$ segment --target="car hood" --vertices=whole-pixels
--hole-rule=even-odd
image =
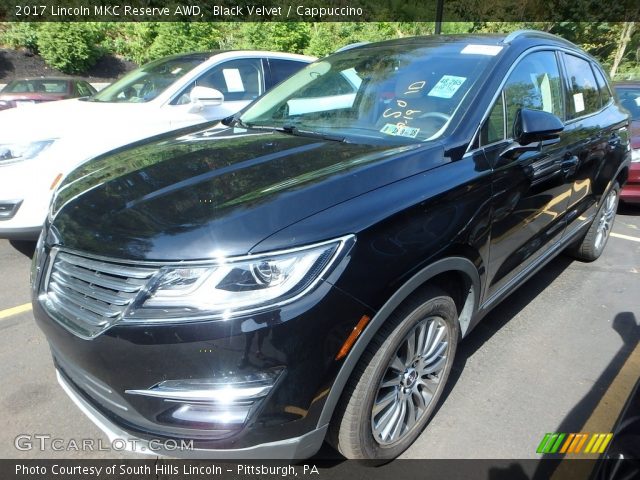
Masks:
[[[418,144],[393,147],[353,144],[267,131],[232,129],[219,125],[212,129],[162,135],[93,159],[71,173],[56,194],[49,218],[53,220],[47,242],[90,253],[125,259],[164,260],[213,258],[222,255],[239,255],[247,253],[264,238],[306,217],[366,192],[437,166],[447,161],[439,144]]]
[[[0,94],[0,100],[32,100],[36,101],[41,100],[57,100],[65,98],[69,94],[65,93],[7,93],[3,94]]]
[[[41,103],[27,106],[23,108],[6,110],[0,113],[0,142],[27,142],[59,138],[72,134],[75,138],[82,138],[87,134],[95,136],[96,132],[104,132],[103,128],[109,128],[109,131],[115,133],[115,129],[124,130],[124,126],[136,122],[139,128],[145,124],[140,123],[142,116],[149,113],[149,104],[107,103],[92,102],[78,99],[69,99],[53,102]]]

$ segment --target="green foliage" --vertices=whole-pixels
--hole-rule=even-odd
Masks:
[[[148,56],[145,60],[153,60],[167,55],[192,51],[208,51],[220,48],[220,42],[221,38],[219,26],[215,23],[195,22],[159,22],[155,28],[155,37],[149,47]]]
[[[339,22],[335,23],[329,22],[323,22],[321,23],[314,23],[311,30],[311,38],[308,46],[305,50],[305,53],[320,57],[330,54],[339,48],[352,43],[362,42],[366,41],[371,42],[384,40],[398,37],[407,36],[400,25],[408,26],[412,24],[406,24],[386,22],[373,22],[369,23],[365,22]]]
[[[104,50],[139,64],[146,63],[149,59],[149,49],[157,34],[157,23],[153,22],[123,22],[111,24],[107,31],[102,44]]]
[[[45,23],[38,29],[37,42],[38,50],[47,64],[56,69],[65,73],[84,73],[93,65],[103,53],[99,45],[104,36],[105,26],[98,23]]]
[[[255,49],[294,52],[322,57],[347,44],[364,41],[377,41],[408,36],[434,34],[434,22],[399,22],[259,22],[214,23],[196,22],[31,23],[25,22],[0,24],[0,44],[13,49],[27,49],[35,53],[39,51],[49,65],[65,72],[81,73],[87,70],[104,51],[141,64],[166,55],[190,51],[208,51],[218,49]],[[473,32],[505,33],[524,28],[542,30],[557,34],[583,47],[606,66],[611,65],[619,45],[623,24],[612,22],[549,21],[545,22],[446,22],[441,26],[444,34]],[[621,74],[631,75],[638,71],[638,53],[640,49],[640,27],[631,38],[619,67]],[[485,0],[475,0],[474,7],[477,11],[494,10],[501,5],[513,7],[511,0],[501,0],[495,5]],[[579,18],[579,7],[567,3],[568,14],[558,13],[559,18]],[[454,12],[462,6],[458,0],[451,0],[446,9]],[[407,18],[411,18],[410,6],[416,6],[420,2],[407,2]],[[460,12],[460,18],[473,18],[472,11]],[[583,0],[590,5],[596,0]]]
[[[622,24],[618,23],[601,22],[597,23],[593,22],[556,22],[550,29],[551,32],[560,36],[579,45],[586,51],[597,58],[602,62],[606,64],[610,64],[615,53],[620,35]]]
[[[38,23],[30,23],[22,22],[8,24],[6,29],[0,38],[0,44],[5,45],[10,48],[15,49],[20,49],[24,48],[34,53],[38,52],[37,40],[38,36]]]
[[[235,37],[234,48],[284,51],[294,53],[303,53],[309,42],[311,34],[311,29],[310,24],[301,22],[269,22],[265,23],[246,23],[236,26],[238,33]]]
[[[640,64],[636,61],[627,61],[621,64],[613,79],[617,81],[624,80],[636,80],[640,79]]]

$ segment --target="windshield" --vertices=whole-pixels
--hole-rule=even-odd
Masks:
[[[170,85],[207,59],[207,55],[194,55],[190,56],[172,57],[158,60],[145,65],[129,73],[119,80],[108,86],[87,100],[99,102],[124,103],[138,103],[151,101],[166,90]]]
[[[69,89],[69,85],[66,80],[44,79],[39,79],[37,80],[18,80],[10,82],[2,91],[2,93],[42,93],[65,94]]]
[[[621,88],[617,87],[616,89],[622,105],[625,108],[630,112],[633,120],[640,120],[640,86],[637,88],[633,88],[627,87]]]
[[[344,137],[347,141],[362,142],[383,140],[395,143],[409,143],[435,139],[442,135],[465,96],[502,47],[483,45],[468,46],[463,43],[417,45],[397,44],[358,48],[333,55],[306,67],[255,102],[238,120],[247,127],[278,128],[292,132],[321,134]]]

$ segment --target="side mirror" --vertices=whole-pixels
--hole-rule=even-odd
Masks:
[[[559,141],[559,134],[564,130],[564,126],[561,120],[553,114],[548,112],[523,108],[517,112],[514,124],[514,137],[515,141],[502,152],[500,156],[513,158],[525,152],[540,150],[543,142],[547,144]]]
[[[192,111],[199,111],[206,107],[221,105],[224,101],[224,97],[223,93],[216,89],[200,86],[196,86],[191,90],[190,97],[190,102],[192,106]]]
[[[564,127],[563,123],[558,117],[551,113],[544,111],[523,108],[518,111],[514,124],[514,132],[515,140],[523,146],[535,142],[541,142],[547,140],[552,140],[559,139],[559,134],[563,131]]]

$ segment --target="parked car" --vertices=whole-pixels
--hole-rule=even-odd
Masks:
[[[611,440],[608,444],[605,453],[600,458],[590,478],[594,480],[620,480],[636,478],[640,478],[640,378],[633,388],[617,420],[613,430]]]
[[[154,439],[193,440],[195,449],[181,454],[227,458],[309,457],[328,439],[346,458],[395,458],[417,438],[430,418],[447,382],[458,344],[496,304],[564,249],[587,261],[598,259],[606,245],[629,164],[628,114],[620,107],[598,62],[571,43],[546,33],[523,31],[504,36],[466,36],[407,38],[355,47],[310,64],[216,129],[194,128],[157,137],[91,160],[70,174],[58,190],[36,251],[32,280],[34,314],[51,346],[59,381],[69,396],[112,438],[141,439],[144,446]],[[354,75],[361,79],[349,105],[344,100],[354,87]]]
[[[0,110],[46,102],[81,97],[91,96],[97,92],[95,88],[86,80],[78,78],[52,77],[41,77],[39,78],[33,78],[17,79],[12,81],[3,87],[0,91]]]
[[[239,111],[269,88],[312,61],[312,57],[282,53],[255,51],[223,51],[170,56],[150,63],[127,74],[123,78],[91,97],[50,103],[0,112],[0,238],[37,239],[44,222],[53,191],[68,172],[89,158],[148,136],[200,123],[219,120]]]
[[[631,134],[632,162],[629,171],[629,176],[627,184],[621,191],[621,200],[628,203],[640,203],[640,81],[635,82],[619,82],[613,85],[620,99],[621,105],[630,112],[632,121],[631,126]]]

